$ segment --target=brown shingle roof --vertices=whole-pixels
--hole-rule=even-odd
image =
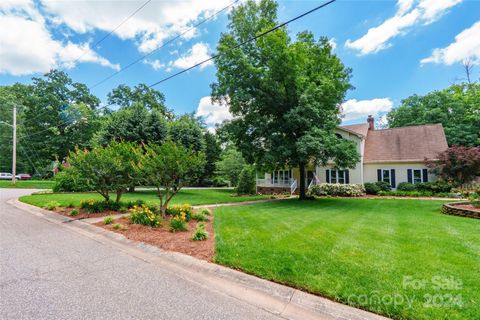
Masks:
[[[448,148],[442,124],[432,124],[379,130],[370,130],[367,135],[364,154],[364,162],[414,161],[422,161],[426,158],[431,159],[435,159],[439,153]]]
[[[338,128],[342,129],[346,129],[347,131],[351,131],[361,135],[365,137],[367,135],[369,124],[367,123],[363,123],[365,124],[357,124],[341,126]]]

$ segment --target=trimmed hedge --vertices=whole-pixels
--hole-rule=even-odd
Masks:
[[[311,196],[332,196],[353,197],[357,197],[365,195],[365,189],[363,185],[359,184],[339,184],[321,183],[323,184],[316,185],[311,188],[308,193]]]

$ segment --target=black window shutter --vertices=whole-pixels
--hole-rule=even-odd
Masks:
[[[329,183],[330,183],[330,170],[327,169],[326,172],[326,182]]]
[[[377,181],[382,181],[382,173],[381,169],[377,169]]]
[[[345,183],[348,184],[350,183],[349,176],[349,170],[345,170]]]
[[[412,169],[408,169],[407,172],[407,178],[409,183],[413,183],[412,174]]]
[[[423,169],[423,173],[422,174],[423,182],[428,182],[428,173],[427,169]]]
[[[390,172],[391,178],[390,176],[391,183],[391,187],[394,188],[396,187],[396,180],[395,173],[395,169],[391,169]]]

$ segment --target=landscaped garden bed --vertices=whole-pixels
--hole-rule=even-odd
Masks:
[[[480,207],[476,207],[473,205],[469,203],[463,202],[458,202],[456,203],[449,203],[443,204],[442,209],[442,211],[444,214],[461,216],[480,219]]]
[[[211,262],[214,256],[214,241],[213,216],[209,216],[209,221],[204,221],[205,226],[209,236],[205,241],[198,241],[192,240],[192,236],[196,229],[198,222],[192,219],[187,224],[188,231],[184,231],[170,232],[170,221],[172,217],[168,217],[162,221],[161,225],[157,227],[153,227],[137,224],[133,224],[127,216],[119,219],[115,219],[112,223],[106,225],[103,221],[94,224],[111,231],[119,233],[132,240],[146,243],[160,248],[164,250],[179,252],[193,256],[197,258]],[[122,226],[113,228],[117,224]]]

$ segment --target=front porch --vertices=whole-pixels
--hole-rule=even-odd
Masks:
[[[266,194],[275,194],[282,193],[299,194],[299,185],[300,176],[298,168],[291,168],[293,169],[280,170],[274,171],[270,173],[265,173],[264,178],[257,179],[256,182],[257,193]],[[308,190],[314,185],[321,182],[314,170],[309,167],[306,171],[305,185],[306,185]]]

